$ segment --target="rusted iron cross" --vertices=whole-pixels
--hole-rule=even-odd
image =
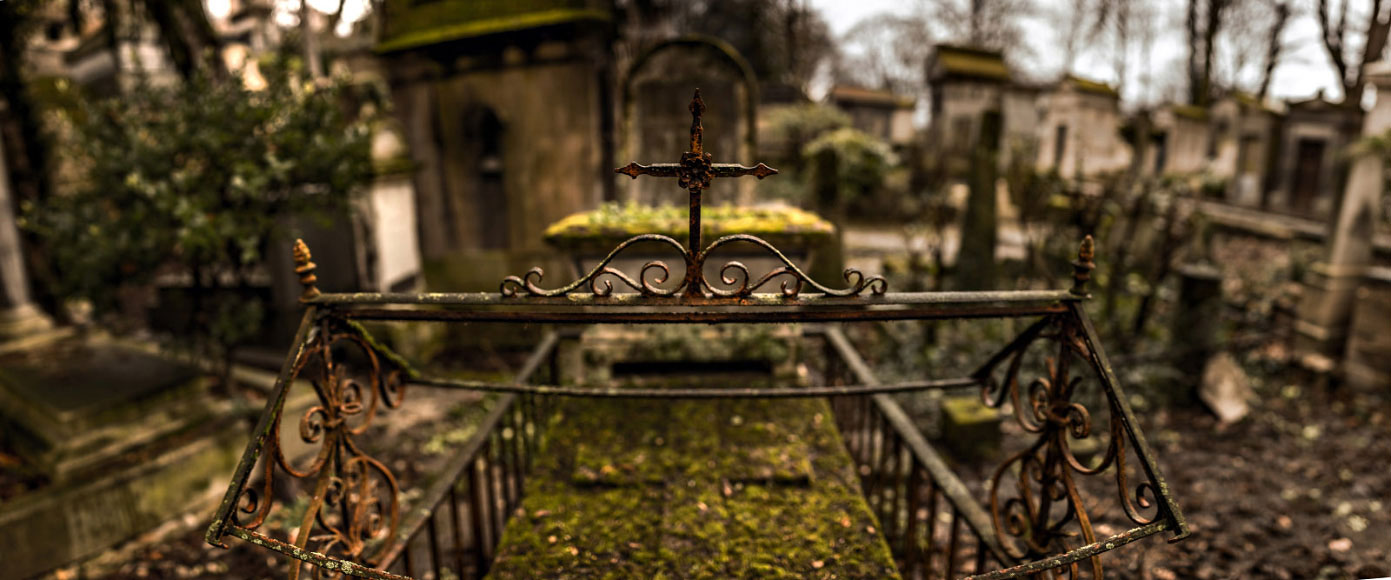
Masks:
[[[689,107],[692,117],[690,132],[690,150],[682,154],[680,163],[658,163],[643,165],[633,162],[614,171],[636,179],[640,175],[678,178],[678,183],[689,192],[690,199],[689,222],[689,238],[686,281],[688,293],[699,293],[700,261],[696,259],[701,250],[701,193],[715,177],[736,177],[752,175],[760,179],[779,172],[763,163],[750,167],[734,164],[713,164],[711,154],[703,151],[702,143],[703,131],[700,119],[706,108],[700,96],[700,90],[696,89]]]

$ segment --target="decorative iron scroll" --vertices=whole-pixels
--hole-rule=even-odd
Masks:
[[[354,438],[370,428],[378,412],[399,407],[404,397],[404,377],[413,373],[380,347],[358,325],[324,319],[312,330],[308,344],[294,365],[288,386],[307,379],[318,399],[297,421],[297,435],[302,442],[318,448],[311,459],[297,461],[287,453],[282,442],[283,407],[275,417],[261,453],[262,477],[256,483],[248,479],[241,488],[231,518],[233,524],[250,531],[260,528],[270,514],[276,486],[288,478],[304,482],[313,489],[310,502],[290,542],[295,547],[375,566],[391,548],[400,522],[399,486],[390,468],[366,453]],[[315,578],[338,577],[338,573],[316,566]],[[299,565],[289,572],[292,580],[299,576]]]
[[[1032,325],[973,375],[982,384],[981,397],[986,406],[999,408],[1008,403],[1015,423],[1026,432],[1038,436],[1031,446],[1007,458],[994,472],[989,485],[989,510],[996,535],[1008,556],[1025,561],[1065,552],[1098,540],[1093,523],[1077,487],[1076,476],[1097,476],[1113,468],[1121,507],[1128,519],[1142,527],[1165,518],[1157,484],[1147,477],[1131,488],[1127,459],[1128,419],[1080,320],[1080,312],[1047,317]],[[1091,410],[1074,399],[1089,370],[1103,387],[1108,414],[1104,428],[1107,435],[1100,438]],[[1019,379],[1026,355],[1033,344],[1054,344],[1057,354],[1045,358],[1046,373],[1026,383]],[[1073,294],[1084,295],[1091,267],[1092,242],[1088,236],[1080,250]],[[1079,442],[1095,443],[1100,451],[1083,462],[1072,447]],[[1103,577],[1099,554],[1088,557],[1093,578]],[[1079,563],[1073,562],[1066,570],[1072,578],[1078,574]],[[1003,380],[996,380],[995,373],[1003,365]],[[1074,546],[1072,540],[1080,534],[1082,542]]]
[[[561,296],[574,292],[587,285],[591,293],[597,296],[611,295],[614,280],[646,296],[662,297],[682,294],[688,298],[746,298],[776,278],[782,278],[781,293],[787,297],[796,297],[806,285],[821,293],[834,296],[856,296],[868,291],[874,295],[883,295],[887,289],[887,282],[880,276],[867,277],[857,269],[847,268],[843,274],[848,286],[839,290],[816,282],[769,242],[755,236],[742,234],[722,237],[701,249],[701,195],[715,177],[753,176],[760,179],[777,174],[777,170],[759,162],[755,167],[713,163],[711,154],[703,150],[701,117],[706,108],[697,89],[689,106],[692,117],[690,132],[690,150],[683,154],[679,163],[660,163],[648,165],[631,163],[614,171],[635,178],[641,175],[677,178],[679,185],[689,191],[690,203],[688,242],[687,246],[668,236],[652,234],[635,236],[621,243],[586,275],[562,287],[548,290],[538,285],[544,275],[542,268],[533,268],[521,276],[509,276],[499,285],[502,296]],[[650,261],[643,266],[636,279],[609,264],[624,250],[641,242],[653,242],[673,247],[679,252],[686,267],[686,273],[679,285],[669,289],[660,288],[670,277],[670,268],[664,261]],[[747,242],[767,251],[782,264],[754,280],[746,265],[730,260],[719,268],[719,276],[724,288],[713,284],[705,277],[704,266],[712,250],[734,242]]]

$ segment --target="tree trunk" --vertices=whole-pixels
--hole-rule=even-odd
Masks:
[[[1366,82],[1365,69],[1368,63],[1379,61],[1387,45],[1388,34],[1391,30],[1391,19],[1383,14],[1382,0],[1373,0],[1372,8],[1368,19],[1367,39],[1362,56],[1356,70],[1355,77],[1345,96],[1344,105],[1350,108],[1360,107]]]
[[[1186,25],[1187,39],[1189,48],[1188,57],[1189,95],[1189,104],[1199,104],[1199,99],[1201,80],[1201,76],[1199,68],[1198,52],[1200,48],[1198,33],[1198,0],[1188,0]]]
[[[120,32],[122,16],[116,0],[102,0],[103,14],[105,20],[104,31],[108,48],[111,52],[114,72],[119,76],[122,69],[122,57],[120,49]],[[75,9],[72,23],[76,32],[81,33],[81,24],[80,11]],[[76,6],[80,5],[79,1],[73,0],[72,4]],[[115,83],[119,92],[120,89],[119,83]]]
[[[1203,58],[1200,87],[1196,104],[1206,106],[1211,100],[1213,96],[1212,78],[1213,66],[1216,44],[1216,38],[1221,28],[1223,14],[1230,0],[1209,0],[1203,46]]]
[[[158,27],[160,36],[176,69],[182,78],[189,79],[201,71],[215,78],[223,78],[226,72],[219,53],[220,43],[212,28],[202,4],[199,0],[173,0],[169,1],[147,1],[143,3],[150,18]]]
[[[1265,64],[1257,96],[1262,102],[1268,96],[1274,70],[1278,63],[1282,50],[1280,39],[1290,14],[1290,5],[1286,2],[1282,2],[1276,5],[1276,20],[1271,30]]]
[[[983,35],[983,22],[982,24],[985,0],[971,0],[970,5],[969,24],[970,28],[969,32],[970,43],[974,46],[981,46],[984,40]]]

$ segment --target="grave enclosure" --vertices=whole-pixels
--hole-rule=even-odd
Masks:
[[[713,179],[773,175],[771,167],[716,164],[703,147],[699,91],[691,103],[690,147],[678,163],[630,164],[615,171],[625,175],[674,178],[690,197],[688,240],[643,233],[622,242],[588,272],[564,286],[548,287],[539,268],[503,280],[498,293],[320,294],[308,248],[298,243],[295,254],[306,310],[274,391],[207,533],[207,542],[224,546],[228,535],[291,557],[293,579],[305,574],[383,578],[590,576],[603,573],[716,577],[745,575],[1014,578],[1054,572],[1103,576],[1103,553],[1166,531],[1171,541],[1188,536],[1187,526],[1084,309],[1093,258],[1090,238],[1081,243],[1071,288],[1043,291],[891,293],[885,280],[846,269],[843,286],[819,283],[770,243],[736,233],[704,244],[701,225],[702,195]],[[767,381],[718,378],[678,386],[624,383],[600,372],[581,381],[566,381],[562,354],[583,328],[619,325],[694,325],[704,340],[723,340],[723,328],[770,324],[816,372],[802,380],[782,368]],[[941,377],[924,368],[920,379],[881,381],[840,325],[883,320],[968,321],[1016,318],[1024,329],[965,377]],[[426,489],[402,490],[387,457],[372,457],[360,442],[415,389],[466,389],[500,394],[474,435],[457,449]],[[362,324],[498,322],[544,332],[539,344],[510,383],[426,375],[373,339]],[[982,487],[969,487],[932,446],[890,394],[928,390],[972,392],[1016,426],[1019,439]],[[308,497],[298,528],[279,538],[263,523],[291,507],[277,496],[290,481]],[[678,261],[649,260],[634,273],[614,266],[621,253],[636,244],[661,247]],[[728,258],[732,246],[754,247],[774,264],[765,273]],[[320,402],[300,417],[285,416],[285,400],[300,389],[312,389]],[[319,451],[300,460],[281,449],[295,436]],[[1125,525],[1098,525],[1103,508]],[[614,440],[609,430],[623,428],[633,439]]]

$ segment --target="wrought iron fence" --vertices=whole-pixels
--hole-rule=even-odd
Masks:
[[[1071,289],[1046,291],[891,293],[883,279],[846,270],[846,288],[820,286],[771,246],[749,236],[726,236],[700,250],[700,194],[712,177],[775,174],[770,168],[717,165],[700,148],[702,102],[693,99],[692,149],[679,164],[630,165],[619,172],[676,177],[691,194],[690,245],[662,236],[638,236],[624,243],[583,278],[554,290],[540,288],[541,271],[504,279],[499,293],[320,294],[309,250],[297,243],[295,255],[307,309],[271,397],[206,536],[220,547],[230,535],[292,557],[292,580],[309,564],[316,577],[344,575],[377,579],[475,577],[486,575],[509,516],[520,507],[527,476],[544,438],[550,402],[555,396],[685,398],[830,397],[845,447],[857,463],[863,491],[906,578],[969,577],[983,580],[1057,573],[1102,575],[1101,553],[1166,530],[1177,540],[1188,535],[1187,527],[1082,306],[1093,263],[1090,237],[1081,246]],[[799,323],[826,343],[826,384],[794,388],[617,388],[612,385],[562,385],[555,370],[556,334],[548,334],[511,382],[487,382],[423,376],[368,335],[361,321],[487,321],[530,324]],[[375,419],[400,405],[407,387],[502,392],[474,436],[450,459],[433,485],[403,513],[399,485],[387,464],[369,455],[358,441]],[[1027,318],[1032,324],[969,376],[882,383],[835,324],[854,321],[974,319]],[[1032,442],[1010,455],[986,482],[984,502],[954,473],[888,393],[975,388],[984,403],[1007,415]],[[661,289],[670,269],[661,261],[647,263],[636,278],[608,265],[619,252],[639,241],[656,241],[680,250],[687,274],[676,289]],[[1078,484],[1081,478],[1114,477],[1117,503],[1134,528],[1100,538]],[[736,241],[753,243],[784,264],[755,279],[738,261],[724,264],[714,282],[703,271],[711,252]],[[279,485],[309,490],[309,504],[289,538],[274,538],[263,528]],[[284,451],[281,428],[288,391],[309,386],[318,402],[298,418],[297,436],[317,450],[306,464]],[[1084,381],[1098,386],[1106,418],[1101,422],[1074,396]],[[1080,460],[1072,445],[1088,439],[1105,450],[1090,461]],[[1026,353],[1045,350],[1045,369],[1025,369]],[[754,292],[777,278],[783,282],[775,295]],[[613,293],[615,281],[634,292]]]

